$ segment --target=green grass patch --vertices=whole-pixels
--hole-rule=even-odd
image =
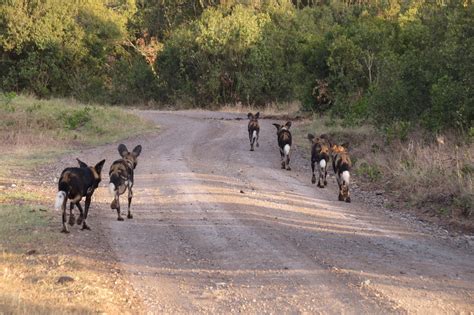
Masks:
[[[64,147],[52,148],[38,147],[32,146],[29,148],[22,148],[18,150],[12,152],[6,155],[0,155],[0,164],[5,167],[0,168],[0,178],[6,178],[10,174],[19,170],[27,171],[49,162],[56,158],[60,155],[72,151]]]
[[[8,144],[34,143],[35,139],[42,138],[54,140],[61,142],[75,141],[84,144],[94,145],[113,141],[138,134],[155,128],[153,123],[144,120],[137,116],[120,108],[95,105],[87,105],[79,103],[72,99],[39,100],[29,96],[20,95],[13,98],[3,96],[0,100],[0,114],[3,118],[0,122],[0,137]]]
[[[156,125],[139,117],[128,111],[117,107],[103,106],[92,104],[84,105],[72,99],[39,100],[34,97],[10,94],[0,94],[0,140],[8,150],[10,154],[0,156],[0,162],[3,166],[0,170],[0,177],[4,177],[18,170],[28,170],[50,161],[55,157],[79,146],[90,146],[113,142],[157,129]]]
[[[50,233],[49,227],[51,219],[51,217],[47,212],[39,211],[45,207],[34,204],[24,206],[5,204],[0,204],[0,239],[2,239],[2,247],[6,247],[10,251],[16,251],[23,252],[32,245],[37,245],[43,243],[49,243],[59,236],[59,233]]]
[[[44,197],[40,194],[35,192],[18,190],[19,189],[14,189],[16,190],[4,190],[0,196],[0,204],[5,203],[11,203],[15,201],[22,201],[30,203],[33,203],[41,201]]]
[[[371,182],[378,182],[382,177],[382,173],[381,171],[377,165],[372,165],[366,162],[360,162],[355,172],[356,174],[364,177]]]

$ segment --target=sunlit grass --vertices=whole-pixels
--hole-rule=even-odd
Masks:
[[[50,218],[50,216],[44,212],[39,210],[45,208],[33,203],[32,203],[29,205],[20,206],[16,205],[0,204],[0,239],[2,239],[3,247],[7,247],[11,250],[15,249],[22,250],[28,245],[32,243],[41,243],[46,240],[50,241],[57,239],[57,235],[47,235],[43,232],[48,225]],[[27,197],[23,195],[20,197],[24,198]]]
[[[228,105],[225,105],[219,108],[220,111],[227,112],[247,113],[251,112],[253,113],[260,112],[261,117],[264,118],[266,114],[272,116],[277,115],[281,115],[290,116],[295,115],[299,112],[301,108],[301,104],[297,101],[293,102],[269,103],[263,106],[259,106],[245,105],[241,103]]]
[[[103,106],[92,104],[82,104],[72,99],[39,100],[33,97],[21,95],[10,100],[0,99],[0,140],[8,154],[4,154],[0,156],[1,165],[0,176],[4,177],[18,170],[27,170],[50,161],[59,155],[79,146],[88,146],[108,143],[157,129],[156,125],[137,116],[130,112],[117,107]]]
[[[4,101],[0,103],[0,112],[2,119],[0,126],[0,138],[6,145],[47,145],[59,142],[72,141],[82,144],[90,145],[109,142],[135,135],[154,128],[153,124],[120,108],[93,104],[83,104],[71,99],[39,100],[33,97],[20,95],[12,99],[8,104]]]
[[[94,314],[107,312],[111,314],[116,314],[122,312],[125,304],[122,295],[114,293],[114,286],[123,283],[119,275],[110,274],[110,265],[105,261],[100,261],[72,254],[68,247],[70,241],[65,240],[65,235],[60,233],[60,216],[56,213],[52,214],[48,211],[44,211],[45,206],[33,204],[23,206],[0,204],[0,284],[0,314]],[[68,276],[72,278],[73,282],[58,283],[58,279],[63,276]]]
[[[10,203],[16,201],[23,201],[29,203],[39,202],[43,199],[43,195],[35,192],[27,191],[17,189],[13,190],[14,189],[10,190],[3,190],[1,195],[0,196],[0,206],[1,204]]]

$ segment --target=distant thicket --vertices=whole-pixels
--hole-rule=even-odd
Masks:
[[[158,103],[206,107],[237,102],[254,105],[299,101],[306,110],[329,113],[350,123],[369,122],[399,130],[420,126],[433,131],[452,129],[473,133],[474,109],[474,6],[471,0],[381,0],[377,1],[307,0],[161,0],[154,1],[136,0],[2,0],[0,6],[0,90],[33,93],[41,97],[72,96],[83,101],[129,104],[152,101]]]

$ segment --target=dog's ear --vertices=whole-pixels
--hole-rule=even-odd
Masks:
[[[259,114],[261,113],[257,112],[255,115],[255,118],[258,119],[259,119]]]
[[[313,139],[316,137],[312,134],[308,134],[307,137],[310,142],[313,142]]]
[[[137,145],[133,150],[134,151],[132,151],[136,158],[137,157],[140,155],[140,154],[142,150],[142,146],[141,145]]]
[[[349,142],[344,142],[344,144],[343,142],[341,146],[345,149],[348,150],[349,148]]]
[[[330,148],[331,146],[332,148],[332,142],[330,138],[327,134],[323,134],[319,137],[322,139],[326,141]]]
[[[75,159],[78,161],[80,168],[87,168],[88,166],[87,164],[83,162],[78,158]]]
[[[276,123],[273,123],[273,124],[277,129],[277,131],[279,131],[281,127],[281,125]]]
[[[255,116],[253,114],[249,112],[247,116],[248,116],[248,119],[251,119]]]
[[[120,156],[124,157],[128,152],[128,150],[126,146],[127,145],[121,144],[118,147],[118,151],[120,155]]]
[[[100,176],[100,174],[106,160],[104,158],[103,160],[96,164],[94,168]]]
[[[331,150],[336,153],[341,153],[345,151],[346,149],[341,145],[335,144],[333,145]]]
[[[285,125],[287,128],[288,130],[290,128],[292,123],[290,122],[292,121],[287,121]]]

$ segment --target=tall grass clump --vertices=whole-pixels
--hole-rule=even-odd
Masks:
[[[306,143],[304,150],[309,156],[309,144],[305,137],[308,132],[318,134],[327,133],[335,143],[348,143],[349,150],[353,163],[353,172],[357,181],[370,190],[383,188],[388,195],[401,205],[405,204],[409,208],[419,208],[424,209],[435,216],[444,216],[450,218],[468,218],[467,222],[472,222],[474,227],[474,193],[473,186],[474,164],[474,143],[471,138],[458,134],[453,134],[435,137],[431,135],[413,131],[405,126],[389,129],[379,129],[366,125],[346,125],[344,120],[333,119],[325,117],[314,117],[312,122],[305,124],[296,132],[299,142]]]

